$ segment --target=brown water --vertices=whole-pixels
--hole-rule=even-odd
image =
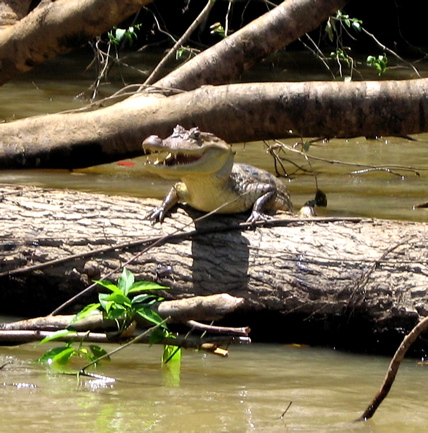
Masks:
[[[7,360],[15,362],[0,370],[0,393],[3,402],[0,433],[29,432],[52,433],[72,427],[74,431],[123,433],[130,432],[250,432],[362,432],[391,433],[395,432],[418,433],[425,431],[428,420],[428,405],[423,391],[428,371],[412,361],[405,361],[389,397],[370,421],[354,423],[372,399],[385,373],[388,359],[343,354],[328,350],[287,346],[254,344],[250,346],[232,347],[229,358],[221,358],[191,351],[184,352],[180,376],[174,376],[160,366],[161,348],[132,347],[114,356],[110,364],[98,369],[97,373],[117,379],[113,382],[53,374],[31,363],[45,348],[31,344],[20,347],[0,348],[0,365]],[[281,416],[291,401],[292,405],[281,419]]]
[[[342,432],[409,433],[426,431],[428,423],[428,404],[423,392],[428,370],[411,360],[405,361],[389,396],[370,422],[352,423],[369,404],[384,377],[389,359],[352,355],[316,348],[301,348],[256,344],[231,348],[231,356],[226,359],[189,351],[184,355],[180,377],[175,377],[160,367],[160,348],[132,347],[97,372],[116,378],[117,382],[111,383],[49,373],[43,367],[31,364],[46,348],[30,345],[0,348],[0,366],[9,361],[13,362],[0,369],[0,388],[2,407],[0,421],[0,433],[25,432],[56,432],[66,428],[86,432],[207,432]],[[307,155],[333,160],[372,165],[397,165],[416,168],[417,173],[398,167],[393,174],[378,170],[357,174],[352,171],[365,168],[310,159],[311,167],[302,156],[287,152],[286,158],[317,173],[318,186],[328,194],[329,206],[322,212],[332,215],[354,215],[428,221],[428,209],[412,210],[413,205],[427,201],[428,134],[423,134],[416,142],[399,138],[338,140],[313,145]],[[93,75],[84,72],[85,62],[67,59],[67,63],[51,62],[38,72],[2,87],[0,94],[0,119],[10,119],[80,107],[85,101],[74,97],[87,90]],[[170,184],[148,177],[144,172],[142,158],[137,158],[133,167],[112,164],[72,173],[61,171],[0,171],[0,183],[15,183],[121,194],[162,197]],[[314,175],[296,170],[293,164],[286,162],[287,171],[292,177],[287,183],[297,208],[313,196],[315,185]],[[273,163],[262,142],[236,146],[238,159],[272,169]],[[106,95],[122,85],[118,80],[111,85],[103,86]],[[291,402],[291,407],[281,420],[281,415]],[[296,140],[287,140],[286,144],[293,145]]]
[[[315,188],[314,173],[317,173],[318,186],[327,193],[329,204],[325,211],[330,215],[351,215],[421,221],[428,221],[428,209],[413,210],[413,206],[428,201],[427,181],[428,175],[428,134],[413,136],[417,141],[391,137],[368,140],[362,137],[349,140],[332,140],[326,143],[319,142],[312,145],[307,153],[308,161],[302,156],[289,151],[281,155],[292,162],[284,162],[287,173],[291,175],[291,180],[285,180],[297,208],[313,197]],[[86,103],[92,92],[88,90],[94,76],[92,71],[84,71],[91,58],[83,56],[78,59],[67,57],[63,60],[50,62],[17,81],[3,85],[0,94],[0,119],[10,120],[15,118],[55,112],[80,107]],[[131,195],[145,197],[162,197],[172,183],[148,177],[144,171],[144,158],[136,158],[132,167],[119,165],[115,163],[71,173],[67,171],[13,170],[0,172],[0,183],[15,183]],[[245,145],[233,145],[237,151],[237,161],[251,163],[270,170],[274,170],[272,157],[267,153],[265,143],[249,143]],[[105,96],[121,88],[122,84],[143,79],[134,71],[122,70],[124,75],[121,79],[117,71],[112,82],[103,84],[100,91]],[[132,58],[127,60],[141,70],[147,70],[148,66]],[[329,75],[316,70],[309,78],[330,79]],[[293,74],[289,71],[284,79],[302,79],[301,70]],[[303,56],[299,64],[294,58],[291,64],[307,65],[307,58]],[[297,144],[294,138],[283,142],[290,146]],[[402,77],[403,71],[399,69],[392,72],[395,76]],[[397,166],[392,173],[381,169]],[[427,75],[428,66],[420,72]],[[340,164],[336,161],[351,163],[356,165]],[[297,170],[295,164],[308,171]],[[315,160],[311,157],[321,158],[326,161]],[[272,72],[275,79],[279,75]]]

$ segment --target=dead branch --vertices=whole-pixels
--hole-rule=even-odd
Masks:
[[[419,322],[406,336],[397,350],[389,365],[387,373],[380,389],[370,404],[359,419],[356,421],[366,421],[372,417],[382,402],[387,396],[392,386],[398,371],[400,365],[407,351],[419,336],[422,333],[428,329],[428,317]]]
[[[221,319],[224,315],[232,312],[244,302],[244,299],[231,296],[227,294],[218,294],[207,296],[198,296],[177,300],[163,301],[152,308],[163,318],[170,317],[169,323],[184,323],[193,320],[199,321],[202,320],[209,321]],[[8,323],[0,324],[0,330],[23,330],[46,331],[64,329],[70,329],[78,331],[110,330],[116,328],[115,320],[105,320],[100,312],[87,317],[77,322],[73,322],[75,315],[51,315]],[[139,324],[145,325],[145,323],[139,322]],[[243,333],[236,330],[236,333]],[[242,331],[243,328],[237,328]]]
[[[200,338],[201,337],[179,337],[173,338],[164,338],[155,344],[178,346],[187,349],[203,349],[204,344],[218,345],[237,344],[241,343],[246,344],[250,342],[249,337],[225,336],[216,336]],[[13,344],[20,344],[39,341],[54,335],[54,332],[50,331],[24,330],[0,330],[0,341],[4,343]],[[120,339],[115,335],[111,336],[105,333],[85,332],[76,332],[76,333],[56,339],[56,341],[69,342],[69,341],[78,340],[86,342],[99,343],[123,343],[129,341],[129,336],[125,339]],[[139,339],[138,343],[146,344],[150,344],[150,336],[148,335],[143,338]]]

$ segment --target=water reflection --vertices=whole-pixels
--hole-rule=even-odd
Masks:
[[[67,425],[81,431],[125,433],[139,431],[167,432],[274,432],[372,432],[381,433],[403,431],[410,433],[423,431],[428,421],[428,404],[420,393],[420,384],[427,372],[413,361],[406,361],[389,396],[370,422],[353,423],[367,406],[383,379],[389,360],[385,358],[348,355],[330,350],[256,344],[245,347],[232,347],[230,357],[226,359],[189,351],[184,353],[179,386],[171,385],[160,365],[161,348],[132,347],[114,356],[113,361],[96,372],[117,379],[114,384],[81,377],[79,381],[73,376],[51,374],[28,363],[43,349],[29,345],[12,348],[0,348],[0,361],[12,356],[18,363],[0,371],[0,382],[25,382],[34,384],[33,388],[0,386],[0,394],[7,403],[2,410],[1,432],[55,432]],[[291,402],[289,410],[281,416]],[[25,407],[25,418],[21,415]]]

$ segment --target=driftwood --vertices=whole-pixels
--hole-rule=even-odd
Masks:
[[[180,209],[162,224],[151,225],[143,216],[157,201],[92,194],[10,186],[4,186],[0,202],[0,303],[1,313],[34,316],[48,314],[64,301],[87,287],[93,279],[98,279],[126,263],[138,253],[138,258],[126,265],[139,279],[152,280],[171,287],[164,295],[169,299],[223,293],[244,298],[246,302],[227,318],[227,323],[244,322],[251,327],[253,339],[275,340],[327,344],[359,350],[393,352],[403,337],[420,319],[427,316],[428,235],[426,224],[362,219],[344,219],[326,218],[301,220],[280,215],[263,226],[249,227],[244,224],[246,215],[216,216],[194,221],[201,214],[189,209]],[[92,290],[71,306],[77,310],[95,297]],[[420,339],[417,350],[428,348],[426,342]],[[117,280],[120,271],[115,271],[110,279]],[[157,246],[140,253],[157,240]]]
[[[185,323],[190,322],[192,327],[194,321],[208,321],[219,320],[226,314],[234,311],[243,302],[243,298],[236,298],[226,294],[220,294],[208,296],[199,296],[178,300],[160,302],[152,307],[163,319],[169,318],[169,323]],[[74,321],[75,315],[50,315],[46,316],[0,324],[0,330],[57,330],[66,328],[78,331],[87,331],[116,329],[117,327],[115,320],[105,320],[101,313],[89,315],[85,318],[78,321]],[[248,334],[247,330],[244,334]]]
[[[380,405],[387,396],[393,384],[402,360],[409,349],[419,336],[428,329],[428,317],[419,322],[403,340],[393,357],[390,363],[384,380],[379,390],[372,401],[357,421],[365,421],[373,417],[374,414]]]

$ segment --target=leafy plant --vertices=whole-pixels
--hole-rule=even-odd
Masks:
[[[223,38],[227,37],[226,36],[226,33],[224,28],[219,21],[210,26],[210,33],[212,34],[216,34]]]
[[[109,360],[107,353],[104,349],[97,345],[88,345],[88,348],[84,347],[82,340],[76,347],[73,340],[62,346],[53,348],[46,352],[39,358],[38,362],[51,366],[58,367],[64,366],[69,363],[70,359],[74,357],[82,358],[95,363],[99,358],[104,357],[104,359]],[[67,335],[75,334],[75,331],[60,330],[51,337],[46,338],[42,342],[52,341],[53,339],[57,339]]]
[[[334,59],[338,61],[343,61],[348,67],[352,65],[351,64],[353,60],[346,52],[349,48],[345,47],[342,48],[338,48],[337,50],[330,53],[330,58]]]
[[[153,304],[164,299],[155,295],[141,292],[153,291],[167,288],[156,283],[145,281],[136,282],[133,274],[125,267],[116,285],[107,281],[94,281],[110,293],[99,293],[99,302],[87,305],[74,317],[72,324],[96,312],[101,312],[104,318],[116,321],[118,332],[122,333],[132,326],[136,317],[139,316],[151,324],[159,326],[150,338],[152,343],[159,341],[167,336],[172,336],[161,316],[150,308]],[[67,364],[72,357],[85,358],[93,364],[101,357],[108,359],[107,352],[98,345],[90,345],[86,348],[81,340],[77,345],[73,340],[60,347],[54,348],[45,353],[38,361],[45,364],[59,366]],[[44,343],[66,337],[72,337],[76,332],[65,329],[56,332],[52,335],[42,340],[40,343]],[[171,346],[165,346],[163,360],[164,364],[171,359],[179,357],[176,346],[172,352]]]
[[[131,26],[125,29],[116,27],[116,26],[110,31],[108,33],[108,37],[110,42],[117,46],[121,44],[122,42],[127,41],[131,47],[137,38],[136,30],[138,30],[141,28],[141,24],[136,24],[133,26]]]
[[[329,18],[326,25],[325,30],[331,42],[332,42],[341,34],[336,24],[339,23],[348,29],[352,29],[359,32],[362,28],[362,21],[356,18],[353,18],[348,15],[344,14],[339,10],[334,17]]]
[[[134,275],[125,267],[116,285],[106,281],[94,281],[99,285],[111,293],[99,293],[99,303],[90,304],[77,314],[73,322],[78,321],[93,313],[93,311],[101,311],[106,319],[114,320],[117,324],[119,332],[122,332],[130,326],[137,315],[155,325],[160,324],[163,320],[157,313],[150,308],[153,304],[162,300],[163,298],[150,294],[144,293],[131,297],[129,295],[138,293],[143,291],[164,290],[168,288],[152,282],[145,281],[135,282]],[[163,329],[167,329],[166,325],[162,325]]]
[[[386,72],[388,60],[386,55],[384,54],[382,55],[378,55],[377,57],[369,55],[366,60],[367,65],[372,66],[376,68],[378,72],[378,75],[381,75]]]

